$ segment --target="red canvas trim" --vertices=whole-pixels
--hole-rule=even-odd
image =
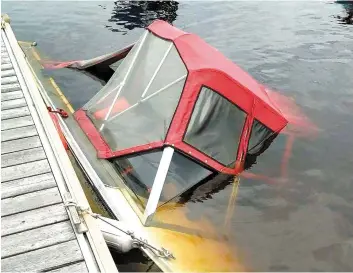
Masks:
[[[155,141],[157,142],[153,142],[146,144],[132,147],[132,148],[125,149],[117,151],[112,151],[110,156],[108,158],[121,156],[138,152],[142,152],[150,150],[157,148],[163,147],[164,143],[163,141]]]
[[[173,145],[176,148],[193,157],[198,159],[199,160],[204,164],[209,166],[214,169],[220,172],[228,174],[235,174],[239,173],[239,170],[237,170],[223,166],[223,165],[213,159],[212,159],[188,144],[183,142],[180,142]]]
[[[41,63],[42,64],[44,68],[53,70],[55,69],[59,69],[69,67],[80,69],[84,69],[101,63],[108,63],[108,65],[115,62],[121,60],[123,57],[124,59],[134,45],[135,44],[128,46],[116,52],[97,57],[93,59],[87,60],[75,60],[62,62],[60,61],[54,61],[42,60]]]
[[[251,134],[251,130],[253,122],[253,117],[250,115],[248,115],[244,125],[243,129],[239,143],[239,145],[237,157],[237,161],[240,162],[244,161],[247,153],[248,143]]]
[[[79,110],[75,112],[74,116],[81,128],[87,136],[90,141],[98,153],[98,157],[103,158],[108,158],[112,156],[111,150],[96,128],[92,122],[87,116],[84,110],[83,109],[79,109]]]
[[[191,117],[192,112],[202,85],[198,72],[190,72],[185,84],[183,92],[180,99],[180,102],[174,116],[169,129],[168,133],[166,137],[166,144],[174,144],[182,141],[185,132],[189,121]]]
[[[288,122],[284,117],[280,115],[271,108],[256,98],[254,110],[253,114],[254,118],[258,120],[269,128],[273,131],[279,133],[288,123]]]
[[[173,27],[164,21],[160,20],[155,20],[154,22],[147,27],[147,29],[157,36],[168,40],[174,40],[183,35],[188,34],[188,33],[181,30],[177,28]]]
[[[79,110],[75,112],[74,116],[81,128],[87,136],[90,141],[94,147],[97,151],[98,158],[102,158],[106,159],[124,155],[133,153],[138,152],[146,151],[161,147],[164,145],[163,141],[159,141],[146,144],[130,148],[117,151],[112,151],[92,122],[86,114],[83,109],[79,109]]]
[[[58,118],[55,113],[51,112],[49,112],[49,114],[55,126],[65,150],[69,150],[68,144],[60,126]]]

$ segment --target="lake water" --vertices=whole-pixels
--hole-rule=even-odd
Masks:
[[[244,264],[249,268],[256,271],[353,271],[353,17],[353,4],[320,1],[206,2],[196,1],[173,3],[123,2],[49,2],[2,2],[2,11],[10,15],[15,33],[19,40],[36,41],[43,56],[53,60],[73,60],[90,58],[118,49],[135,41],[150,22],[156,18],[166,19],[181,29],[198,34],[261,82],[294,98],[303,111],[320,130],[316,138],[295,140],[289,163],[287,179],[281,176],[279,167],[284,151],[285,137],[279,137],[252,168],[251,172],[274,178],[272,184],[260,179],[256,180],[242,178],[230,223],[229,242],[236,250]],[[54,73],[55,80],[76,108],[80,107],[99,90],[100,84],[82,74],[67,70],[59,70]],[[223,225],[233,185],[227,182],[223,187],[194,202],[190,202],[186,205],[198,214],[208,218],[217,226]],[[122,270],[129,270],[128,266]]]

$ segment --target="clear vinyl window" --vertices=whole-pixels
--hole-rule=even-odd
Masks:
[[[120,157],[112,160],[114,166],[128,188],[130,194],[142,211],[145,209],[149,197],[162,155],[162,150],[154,150],[148,152]],[[159,201],[159,206],[169,201],[191,187],[195,185],[213,173],[176,150],[175,149],[167,174]]]
[[[216,92],[207,87],[203,86],[197,99],[186,133],[184,137],[184,141],[210,157],[214,159],[222,164],[227,166],[235,162],[237,156],[238,146],[247,114],[234,104]]]
[[[113,151],[117,151],[164,140],[180,98],[187,76],[187,70],[177,50],[172,42],[156,36],[147,30],[140,40],[134,46],[117,69],[107,84],[84,108],[95,126]]]

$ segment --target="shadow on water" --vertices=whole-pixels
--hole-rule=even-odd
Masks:
[[[106,25],[106,28],[114,32],[120,32],[123,34],[127,34],[128,31],[137,28],[144,28],[148,26],[153,20],[157,19],[161,19],[167,21],[171,23],[176,20],[177,16],[177,12],[179,3],[175,1],[116,1],[113,9],[111,18],[108,21],[111,23],[115,23],[115,25]]]
[[[140,250],[136,249],[131,250],[129,253],[120,253],[115,250],[111,248],[110,249],[111,253],[114,261],[117,265],[120,272],[162,272],[154,262],[152,261],[143,253]]]
[[[351,1],[338,1],[335,3],[341,4],[345,10],[345,12],[346,14],[342,16],[341,15],[337,15],[336,17],[339,21],[340,24],[353,25],[353,2]]]

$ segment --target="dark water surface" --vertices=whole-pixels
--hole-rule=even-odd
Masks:
[[[21,40],[37,41],[40,52],[49,59],[58,60],[86,59],[112,51],[134,42],[151,20],[158,17],[173,21],[174,25],[187,31],[196,33],[218,49],[248,72],[259,81],[294,98],[306,115],[321,129],[316,139],[296,139],[290,159],[287,179],[281,179],[279,167],[284,150],[285,138],[280,136],[250,171],[275,178],[272,184],[259,180],[241,179],[236,205],[232,214],[228,239],[247,267],[253,270],[270,271],[353,271],[353,24],[353,4],[315,1],[281,2],[196,2],[172,3],[118,2],[2,2],[2,12],[9,13],[16,36]],[[100,84],[82,74],[66,70],[55,71],[54,76],[58,84],[76,108],[80,107],[99,90]],[[207,217],[219,227],[223,226],[229,198],[233,185],[229,184],[222,189],[186,205],[197,215]]]

